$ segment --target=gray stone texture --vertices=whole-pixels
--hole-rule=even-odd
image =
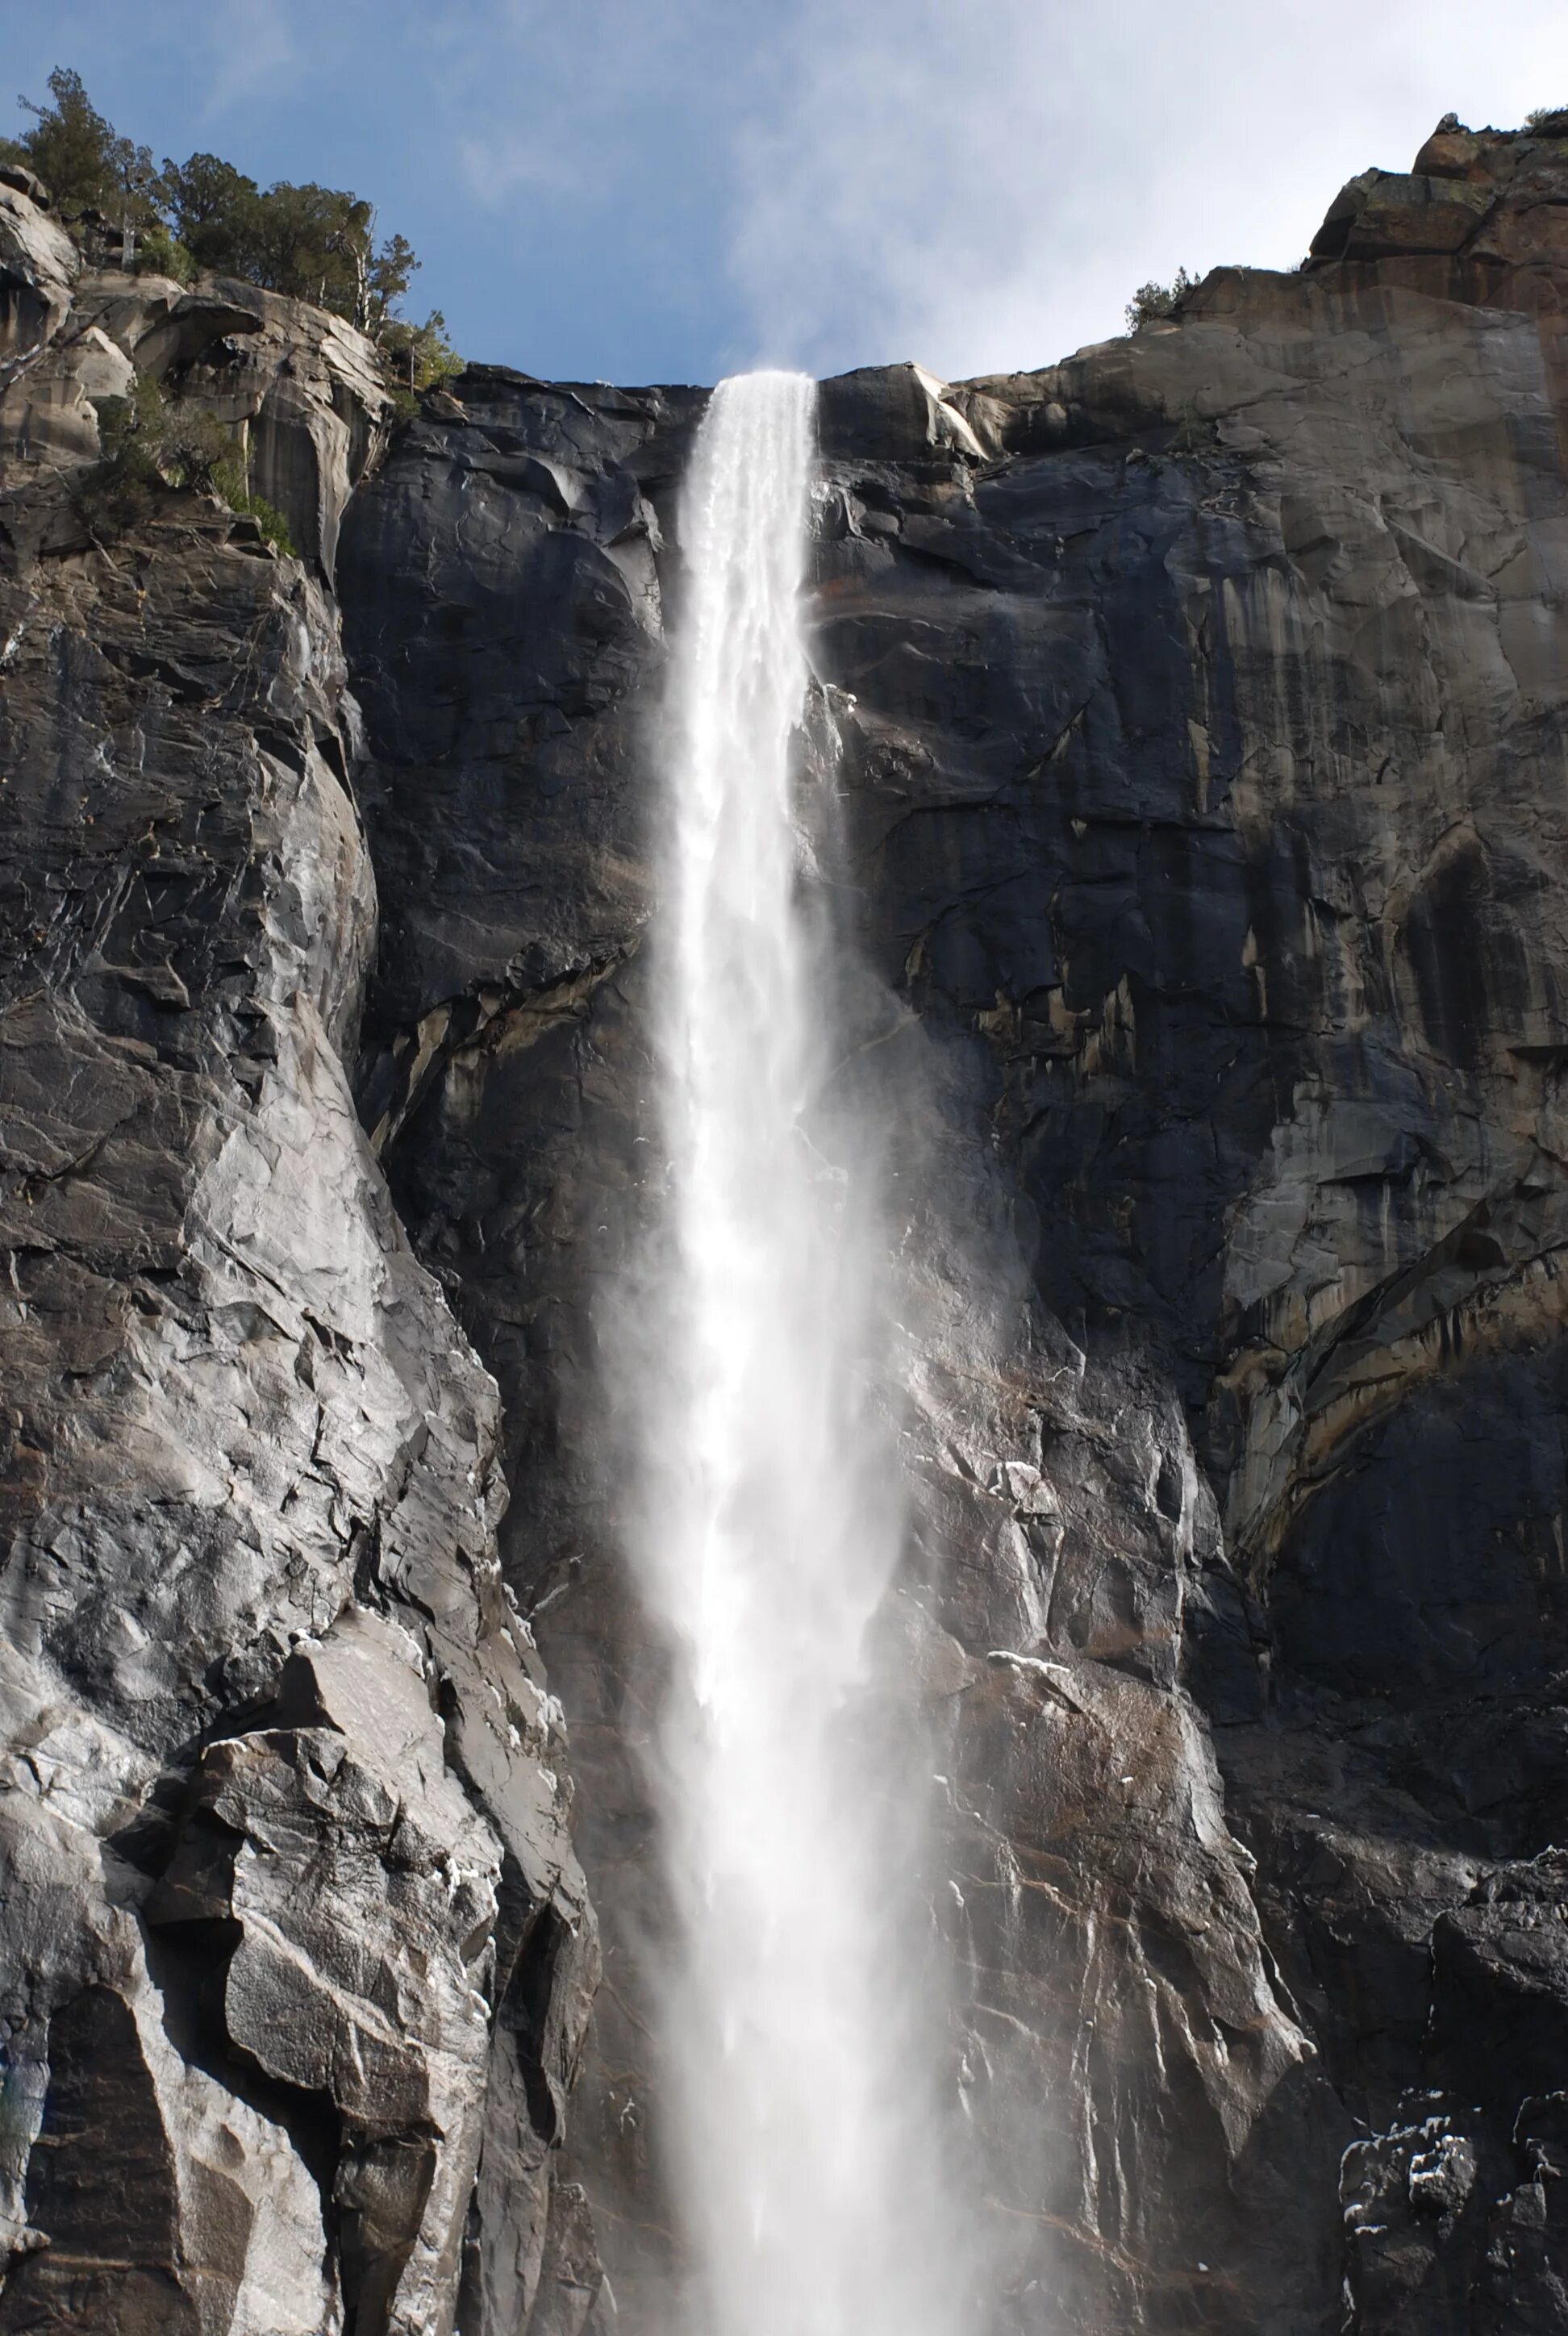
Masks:
[[[347,780],[355,734],[327,577],[337,522],[386,414],[373,353],[337,321],[244,287],[71,278],[74,250],[40,213],[14,229],[4,258],[21,327],[0,387],[0,1213],[4,1216],[0,1524],[0,1987],[2,2329],[239,2336],[441,2336],[474,2264],[463,2329],[518,2332],[539,2300],[551,2329],[561,2248],[580,2247],[580,2195],[553,2188],[563,2112],[598,1969],[597,1935],[568,1835],[564,1740],[535,1648],[498,1572],[497,1393],[401,1231],[346,1080],[375,929],[375,881]],[[133,364],[182,402],[249,428],[253,469],[287,508],[307,560],[275,559],[253,525],[192,494],[163,493],[146,526],[94,549],[75,493],[99,450],[97,402],[124,393]]]
[[[930,1900],[959,1977],[951,2068],[982,2145],[952,2169],[1018,2336],[1490,2336],[1568,2329],[1568,1895],[1563,1250],[1568,1229],[1568,818],[1567,119],[1535,136],[1438,129],[1409,174],[1366,173],[1340,195],[1300,272],[1216,271],[1170,318],[1043,372],[952,385],[900,365],[824,384],[812,608],[815,735],[840,741],[835,889],[859,953],[842,1079],[881,1100],[893,1134],[911,1534],[893,1627],[924,1693],[944,1809]],[[642,1766],[660,1666],[617,1554],[616,1289],[657,1189],[647,1011],[661,688],[680,584],[675,496],[702,392],[556,384],[477,365],[393,434],[370,355],[341,324],[243,287],[91,277],[25,187],[0,181],[4,1007],[5,1920],[0,1934],[9,2246],[0,2330],[655,2331],[679,2205],[662,2194],[644,1948],[664,1921]],[[258,484],[287,510],[303,562],[271,558],[250,523],[172,493],[132,539],[93,550],[72,497],[132,363],[249,433]]]

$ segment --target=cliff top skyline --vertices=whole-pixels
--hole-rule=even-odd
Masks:
[[[560,378],[706,381],[759,360],[789,361],[821,374],[913,355],[950,377],[1044,364],[1117,331],[1135,286],[1227,262],[1288,268],[1299,261],[1337,183],[1372,162],[1402,170],[1441,113],[1510,126],[1534,107],[1568,101],[1568,45],[1553,0],[1514,0],[1503,42],[1493,21],[1457,0],[1366,10],[1342,0],[1272,23],[1240,0],[1175,13],[1142,0],[1095,15],[1056,0],[985,0],[960,13],[932,0],[867,0],[852,14],[822,0],[787,0],[768,13],[693,0],[652,12],[629,0],[589,0],[564,14],[532,0],[444,0],[437,10],[350,0],[326,12],[298,0],[161,0],[131,14],[101,0],[0,0],[7,77],[2,130],[16,90],[42,100],[52,67],[73,66],[115,123],[160,154],[210,147],[260,180],[303,177],[360,189],[424,258],[420,297],[439,304],[463,354]]]

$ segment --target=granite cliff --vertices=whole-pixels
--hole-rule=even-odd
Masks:
[[[1043,372],[949,386],[908,365],[824,384],[813,617],[819,706],[841,744],[842,886],[864,961],[847,1079],[878,1080],[900,1134],[913,1536],[897,1621],[928,1698],[950,1813],[933,1900],[962,1973],[953,2073],[970,2110],[998,2330],[1451,2336],[1568,2330],[1568,1854],[1563,1280],[1568,1225],[1568,116],[1517,134],[1439,127],[1411,171],[1352,180],[1296,274],[1219,269],[1169,318]],[[395,428],[365,345],[336,320],[242,285],[88,276],[30,187],[0,179],[4,909],[4,1907],[5,2272],[0,2330],[644,2331],[677,2239],[659,2185],[638,1947],[660,1920],[638,1761],[657,1673],[617,1559],[598,1294],[636,1240],[648,1184],[648,782],[677,561],[673,497],[702,392],[552,384],[478,365]],[[75,492],[134,367],[239,431],[302,557],[194,493],[105,544]]]
[[[337,526],[388,407],[368,346],[334,319],[246,287],[79,276],[74,248],[21,189],[0,184],[9,339],[5,394],[3,1116],[5,1241],[3,1907],[5,2327],[163,2331],[450,2329],[461,2292],[493,2302],[497,2325],[568,2325],[581,2204],[553,2175],[553,2145],[597,1971],[596,1933],[569,1839],[559,1710],[498,1569],[497,1394],[399,1225],[356,1119],[346,1069],[375,939],[375,884],[349,786],[355,740],[330,578]],[[98,456],[101,402],[124,394],[134,366],[239,431],[307,557],[275,559],[254,522],[181,494],[111,548],[92,540],[72,486]]]

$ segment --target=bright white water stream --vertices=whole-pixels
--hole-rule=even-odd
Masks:
[[[833,968],[795,803],[807,673],[800,624],[813,443],[814,389],[804,377],[765,372],[722,383],[700,431],[684,497],[682,535],[690,586],[677,639],[659,1032],[661,1100],[671,1179],[657,1319],[665,1334],[645,1406],[657,1451],[638,1561],[645,1596],[676,1652],[662,1737],[663,1823],[678,1941],[661,1990],[672,2168],[691,2264],[679,2324],[701,2336],[948,2336],[947,2277],[934,2215],[927,2083],[908,2012],[919,1960],[894,1862],[911,1852],[869,1681],[868,1630],[898,1561],[902,1519],[888,1432],[872,1390],[878,1231],[862,1186],[876,1174],[834,1095]]]

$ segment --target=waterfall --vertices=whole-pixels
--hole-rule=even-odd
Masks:
[[[946,2280],[911,1979],[925,1950],[909,1880],[910,1811],[879,1735],[868,1634],[898,1562],[903,1523],[890,1433],[873,1386],[877,1262],[874,1148],[842,1102],[831,939],[796,811],[807,670],[800,628],[813,447],[814,387],[803,376],[765,372],[721,383],[700,430],[685,490],[681,531],[689,586],[677,638],[657,1041],[668,1181],[655,1350],[642,1373],[650,1450],[633,1548],[650,1618],[668,1636],[674,1669],[660,1734],[659,1801],[676,1941],[659,1983],[668,2156],[691,2272],[677,2325],[716,2336],[944,2336]]]

